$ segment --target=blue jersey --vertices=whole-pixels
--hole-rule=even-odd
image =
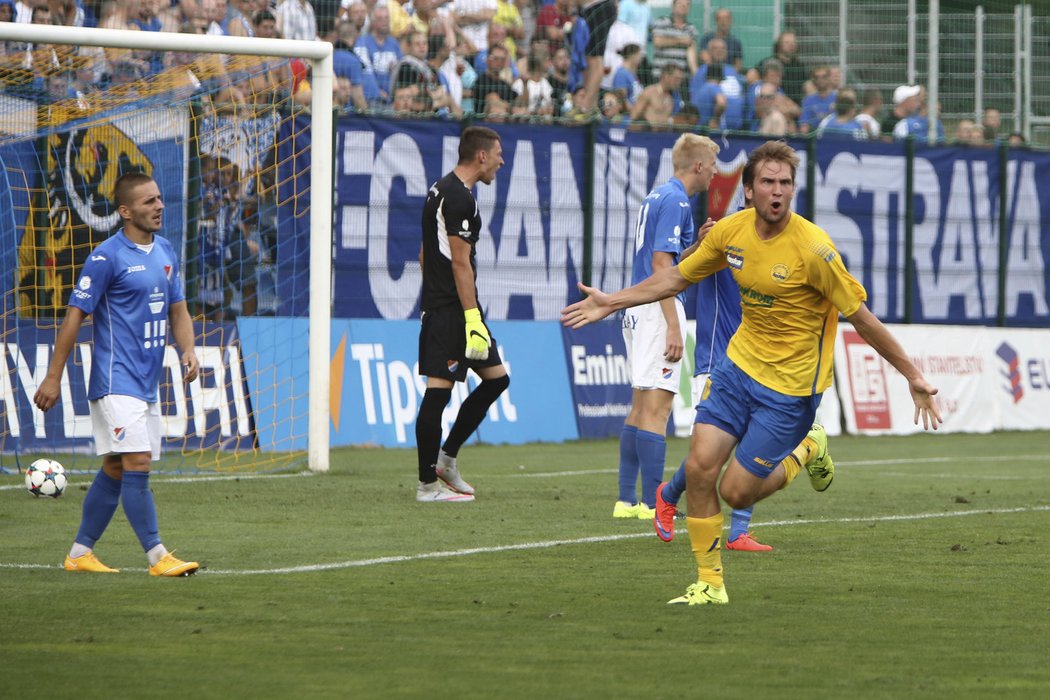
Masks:
[[[707,127],[714,114],[716,105],[717,97],[723,93],[719,84],[711,82],[704,82],[695,89],[691,89],[691,93],[690,98],[692,103],[697,109],[699,113],[699,125]]]
[[[397,40],[392,37],[387,37],[381,47],[371,34],[366,33],[358,38],[354,50],[362,64],[363,68],[371,67],[378,87],[381,93],[385,94],[385,89],[390,86],[392,72],[397,63],[402,59],[402,54]]]
[[[628,105],[634,105],[641,93],[643,88],[637,76],[624,66],[620,66],[614,74],[613,85],[613,90],[623,90]]]
[[[155,236],[152,250],[148,254],[130,241],[121,229],[91,252],[84,264],[79,280],[70,297],[69,304],[93,316],[94,343],[87,399],[94,400],[110,394],[129,395],[151,403],[157,401],[167,339],[167,322],[170,305],[185,300],[176,256],[170,243],[161,236]]]
[[[664,184],[651,191],[641,203],[636,231],[635,248],[631,284],[637,284],[653,274],[652,259],[655,252],[669,252],[677,265],[683,250],[691,245],[695,237],[692,211],[683,182],[673,177]],[[684,302],[684,292],[677,297]]]
[[[571,33],[570,56],[571,60],[568,75],[568,88],[570,95],[583,86],[584,76],[587,66],[587,54],[586,49],[591,31],[583,17],[578,17],[575,22]]]
[[[811,130],[815,130],[820,124],[823,119],[833,112],[837,91],[832,91],[822,97],[819,93],[814,93],[806,96],[803,100],[801,107],[801,114],[799,118],[799,123],[808,125]]]
[[[729,268],[725,268],[697,282],[696,313],[696,339],[694,356],[695,362],[694,375],[703,374],[710,374],[725,354],[730,339],[740,325],[742,313],[738,288]]]

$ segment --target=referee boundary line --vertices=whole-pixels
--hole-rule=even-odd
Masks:
[[[425,552],[417,554],[389,556],[329,563],[265,569],[232,570],[214,569],[201,569],[201,575],[222,576],[282,575],[340,570],[427,560],[455,558],[484,554],[496,554],[506,552],[548,549],[561,546],[603,543],[634,539],[651,538],[655,536],[652,531],[641,533],[595,536],[443,551]],[[994,515],[1024,513],[1050,512],[1050,505],[1011,508],[971,510],[965,511],[822,519],[783,520],[758,523],[764,527],[786,527],[804,525],[827,525],[861,523],[900,522],[981,515]],[[60,565],[0,563],[0,569],[62,569]],[[127,571],[145,572],[145,569],[123,569]]]

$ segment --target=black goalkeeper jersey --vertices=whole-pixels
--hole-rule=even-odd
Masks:
[[[470,260],[476,282],[477,277],[476,246],[481,231],[481,218],[477,204],[472,194],[453,171],[430,187],[422,215],[423,279],[421,305],[422,312],[460,303],[452,271],[450,236],[457,236],[469,242],[471,247]]]

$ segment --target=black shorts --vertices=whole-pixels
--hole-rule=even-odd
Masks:
[[[598,3],[580,11],[580,15],[586,22],[590,32],[585,52],[588,57],[604,56],[608,36],[611,26],[617,20],[618,6],[613,0],[603,0]]]
[[[495,337],[491,335],[488,359],[470,361],[465,359],[465,323],[462,309],[457,305],[451,305],[423,313],[419,338],[419,375],[461,382],[465,380],[468,368],[477,370],[481,368],[498,366],[502,364],[498,351]]]

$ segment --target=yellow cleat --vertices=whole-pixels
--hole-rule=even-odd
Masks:
[[[63,564],[63,568],[68,571],[81,572],[109,573],[118,573],[120,569],[116,569],[106,566],[90,551],[78,557],[72,558],[67,554]]]
[[[636,517],[641,520],[653,521],[656,515],[656,510],[650,507],[642,501],[636,506],[637,510]]]
[[[669,605],[687,605],[692,606],[710,604],[724,604],[728,603],[728,596],[725,587],[717,588],[705,582],[699,581],[688,587],[684,595],[668,601]]]
[[[177,577],[189,576],[195,574],[199,568],[198,562],[186,562],[174,557],[170,551],[162,557],[157,563],[149,567],[149,574],[152,576]]]
[[[614,507],[613,516],[616,519],[638,519],[638,505],[629,503],[624,501],[617,501]]]
[[[825,491],[830,485],[834,477],[835,471],[834,465],[828,449],[827,435],[822,424],[814,423],[806,438],[813,440],[817,446],[816,451],[812,454],[809,462],[804,466],[809,476],[812,488],[819,492]]]

